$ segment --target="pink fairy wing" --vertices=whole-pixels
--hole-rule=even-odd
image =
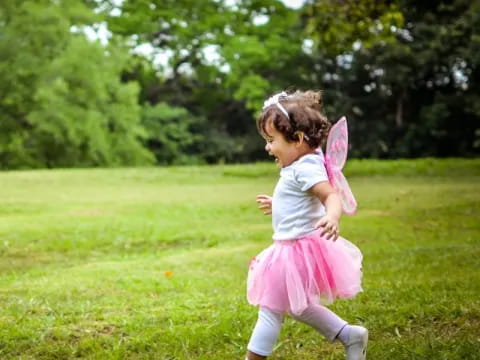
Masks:
[[[330,165],[335,168],[341,170],[345,163],[347,157],[348,147],[348,135],[347,122],[345,117],[342,117],[330,130],[327,140],[326,153],[330,160]]]
[[[326,149],[325,162],[329,179],[331,184],[337,191],[341,199],[343,210],[346,214],[352,215],[356,212],[357,204],[354,196],[345,177],[341,171],[346,161],[348,149],[348,135],[347,122],[345,117],[342,117],[331,129],[328,136]]]
[[[355,198],[345,177],[341,171],[333,171],[333,182],[330,180],[340,197],[342,204],[343,211],[347,214],[351,215],[355,214],[357,207],[357,203]]]

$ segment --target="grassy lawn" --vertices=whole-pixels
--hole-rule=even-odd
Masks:
[[[251,165],[123,169],[89,169],[0,172],[0,359],[244,359],[245,347],[256,319],[256,309],[248,304],[244,295],[248,260],[271,242],[270,218],[262,216],[255,203],[256,193],[272,193],[278,171],[272,163]],[[349,161],[346,171],[359,204],[358,215],[342,219],[342,234],[360,247],[364,254],[364,292],[354,299],[337,301],[331,308],[348,321],[364,325],[370,329],[369,359],[480,359],[480,160],[424,159],[413,161]],[[287,319],[272,359],[344,359],[341,345],[328,343],[310,328]]]

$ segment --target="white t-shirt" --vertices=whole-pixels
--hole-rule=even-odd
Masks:
[[[280,174],[280,178],[274,190],[272,201],[272,222],[274,231],[273,240],[290,240],[304,236],[316,231],[314,226],[318,221],[326,212],[324,206],[317,197],[308,191],[311,188],[318,183],[328,181],[328,176],[324,164],[323,152],[319,151],[315,153],[305,155],[288,166],[281,169]]]

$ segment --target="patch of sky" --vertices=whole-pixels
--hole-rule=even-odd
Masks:
[[[307,39],[309,38],[305,39],[304,39],[302,43],[302,51],[307,54],[311,55],[313,53],[314,41],[311,39]]]
[[[395,32],[399,35],[399,37],[408,42],[412,42],[414,39],[411,33],[408,29],[399,29]]]
[[[89,26],[77,26],[75,25],[70,27],[70,32],[75,33],[83,33],[88,40],[93,42],[94,41],[99,41],[103,45],[107,45],[110,38],[111,38],[112,34],[108,29],[106,22],[102,22]]]
[[[371,82],[371,83],[364,85],[364,91],[368,93],[369,93],[374,90],[375,90],[377,86],[375,82]]]
[[[337,65],[345,69],[350,69],[353,61],[353,55],[351,54],[341,54],[343,55],[338,55],[336,58]]]
[[[471,74],[472,70],[468,67],[468,63],[463,59],[457,58],[451,70],[453,79],[455,85],[463,90],[467,90],[469,86],[469,75]]]
[[[270,18],[267,15],[263,14],[257,14],[253,16],[252,21],[252,22],[255,26],[259,26],[267,24]]]
[[[362,46],[362,42],[360,40],[356,40],[353,44],[352,47],[354,51],[356,51],[360,50]]]

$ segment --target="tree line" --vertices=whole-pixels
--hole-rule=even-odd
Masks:
[[[318,89],[323,91],[325,112],[332,122],[344,114],[349,120],[351,147],[350,156],[386,158],[437,156],[477,156],[480,148],[480,0],[459,0],[428,2],[408,0],[307,0],[300,8],[289,8],[280,0],[223,1],[219,0],[71,0],[67,2],[48,0],[2,0],[0,7],[0,167],[4,169],[91,166],[123,166],[151,164],[183,164],[256,161],[265,159],[263,140],[257,135],[255,121],[264,99],[272,93],[288,88]],[[106,35],[95,40],[86,35],[103,31]]]

